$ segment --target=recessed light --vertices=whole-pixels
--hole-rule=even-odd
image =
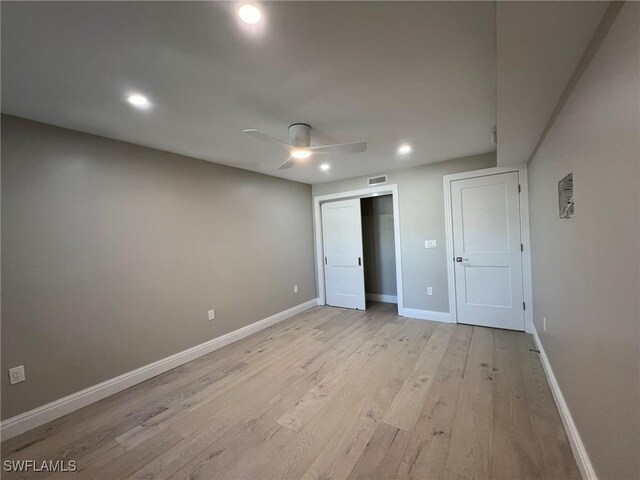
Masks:
[[[331,166],[327,163],[322,163],[324,164],[321,164],[319,168],[320,168],[321,171],[326,172],[330,170]]]
[[[127,101],[132,105],[138,108],[143,109],[150,107],[150,103],[146,96],[139,94],[135,93],[127,96]]]
[[[291,151],[291,156],[297,159],[305,159],[310,157],[312,153],[310,150],[299,149]]]
[[[248,24],[257,24],[261,20],[262,16],[261,12],[255,5],[249,4],[245,4],[238,9],[238,14],[242,21]]]
[[[400,145],[397,151],[398,154],[401,155],[406,155],[412,152],[412,148],[411,145],[407,144],[404,144]]]

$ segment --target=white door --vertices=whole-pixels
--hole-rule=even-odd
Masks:
[[[327,304],[334,306],[365,310],[366,306],[365,300],[364,273],[362,261],[363,253],[360,202],[359,198],[322,204],[322,224],[325,270],[325,281]]]
[[[518,172],[507,173],[453,181],[451,185],[457,318],[460,323],[524,331],[523,285]]]

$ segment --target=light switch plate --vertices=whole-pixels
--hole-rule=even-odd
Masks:
[[[424,244],[424,248],[427,249],[437,248],[437,241],[435,240],[425,240]]]
[[[208,319],[211,321],[215,319],[215,311],[213,309],[208,311]]]

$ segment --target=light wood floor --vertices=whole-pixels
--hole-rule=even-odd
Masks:
[[[528,478],[567,479],[580,477],[530,335],[500,330],[405,319],[395,315],[395,305],[371,304],[366,312],[317,307],[275,326],[2,444],[2,459],[59,459],[76,460],[80,470],[74,474],[32,473],[26,476],[33,478],[126,479],[375,479]],[[19,476],[5,473],[2,478],[15,478]]]

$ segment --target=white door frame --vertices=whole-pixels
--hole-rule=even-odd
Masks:
[[[451,181],[480,177],[512,172],[518,172],[521,189],[520,200],[520,214],[521,236],[523,247],[522,259],[523,265],[523,280],[524,300],[526,305],[525,314],[525,332],[533,333],[532,297],[530,232],[529,225],[529,207],[527,169],[527,164],[516,164],[505,167],[495,167],[443,176],[446,238],[449,309],[452,321],[457,323],[457,312],[454,265],[453,230],[453,221],[451,203]]]
[[[317,196],[313,198],[316,262],[318,293],[318,305],[326,305],[325,278],[323,255],[322,222],[321,219],[321,204],[326,202],[351,198],[364,198],[392,194],[394,225],[394,239],[396,271],[397,299],[398,314],[402,315],[404,310],[403,306],[402,273],[400,227],[398,192],[397,184],[388,184],[351,191],[337,193]]]

